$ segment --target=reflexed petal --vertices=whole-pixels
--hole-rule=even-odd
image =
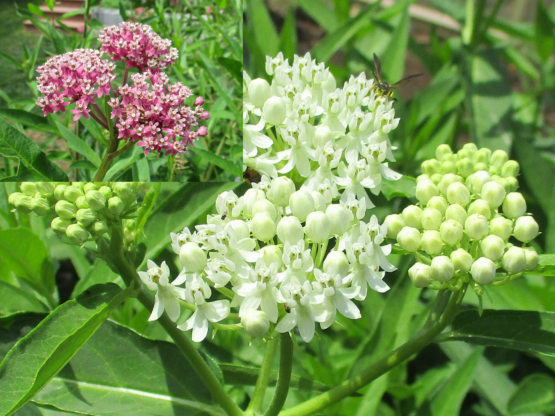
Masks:
[[[277,332],[283,333],[291,331],[295,326],[297,323],[297,312],[294,310],[292,310],[291,313],[285,315],[275,328]]]
[[[314,319],[306,312],[304,311],[298,314],[298,326],[302,339],[306,342],[310,342],[314,335],[315,330]]]
[[[164,305],[163,301],[160,296],[160,291],[158,291],[155,296],[155,303],[151,314],[148,320],[149,321],[153,321],[159,319],[159,317],[163,314],[164,310]]]
[[[227,317],[229,313],[230,309],[230,305],[229,301],[225,300],[217,300],[219,301],[210,302],[204,310],[207,319],[211,322],[218,322]]]
[[[208,332],[208,322],[202,310],[197,310],[197,314],[193,325],[192,340],[195,342],[200,342],[205,339]]]
[[[362,317],[359,310],[355,304],[344,296],[339,293],[334,298],[337,308],[341,314],[348,318],[353,319],[358,319]]]
[[[178,300],[169,290],[159,291],[161,298],[164,303],[165,309],[170,319],[175,322],[179,318],[180,314],[180,306]]]

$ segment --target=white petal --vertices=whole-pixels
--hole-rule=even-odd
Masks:
[[[162,301],[163,299],[165,309],[167,313],[171,320],[175,322],[179,318],[180,314],[180,306],[178,300],[169,290],[165,290],[160,292],[161,296]]]
[[[183,331],[187,331],[192,329],[194,325],[195,320],[198,313],[198,311],[197,309],[186,322],[182,324],[177,326],[177,328]]]
[[[263,294],[261,302],[261,308],[267,315],[269,320],[274,323],[277,322],[278,316],[278,312],[277,303],[272,293],[277,288],[273,288],[270,290],[266,290]]]
[[[202,310],[198,310],[193,326],[192,339],[195,342],[200,342],[205,339],[208,332],[208,322]]]
[[[286,314],[282,319],[277,325],[275,328],[277,332],[283,333],[291,331],[295,326],[297,322],[297,315],[296,311],[291,311],[291,313]]]
[[[299,313],[298,320],[298,326],[302,339],[306,342],[310,342],[314,335],[315,330],[315,326],[313,318],[306,311],[302,311],[304,312]]]
[[[355,304],[340,293],[335,296],[335,303],[340,313],[346,317],[352,319],[358,319],[362,317],[359,310]]]
[[[160,291],[158,291],[155,296],[155,303],[151,314],[148,320],[149,321],[153,321],[159,319],[159,317],[163,314],[164,310],[164,304],[160,297]]]
[[[210,302],[207,306],[204,311],[207,319],[211,322],[218,322],[227,317],[229,313],[230,309],[230,304],[228,300],[217,300],[219,301]]]

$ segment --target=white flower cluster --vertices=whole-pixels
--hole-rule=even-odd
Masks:
[[[245,71],[243,78],[244,112],[244,168],[250,168],[270,178],[286,175],[302,186],[301,190],[322,192],[326,190],[335,199],[342,189],[341,200],[346,202],[351,196],[364,201],[368,209],[373,206],[366,192],[366,188],[375,195],[381,191],[382,178],[397,180],[402,176],[388,168],[388,161],[395,161],[388,133],[397,127],[399,122],[392,107],[393,101],[379,94],[372,88],[374,80],[368,80],[364,73],[349,79],[342,88],[337,88],[335,79],[323,63],[317,63],[308,53],[303,57],[295,56],[291,66],[280,52],[276,58],[267,57],[266,70],[272,78],[271,84],[263,79],[251,79]]]
[[[217,215],[209,215],[206,224],[196,226],[194,233],[187,228],[178,234],[171,233],[172,246],[182,266],[182,272],[173,282],[169,282],[169,269],[163,263],[161,268],[149,261],[148,272],[141,272],[140,276],[151,290],[157,290],[155,307],[150,319],[157,319],[165,309],[174,321],[179,317],[180,299],[195,313],[185,322],[177,327],[183,330],[192,330],[192,339],[198,343],[208,335],[208,322],[218,322],[227,317],[231,307],[236,307],[244,329],[252,336],[264,336],[273,324],[278,332],[287,332],[298,326],[302,339],[307,342],[314,337],[316,321],[324,329],[331,327],[338,312],[351,320],[360,318],[360,312],[353,300],[361,301],[367,296],[368,286],[381,293],[390,289],[383,281],[384,274],[396,269],[385,257],[391,252],[391,245],[382,245],[387,233],[386,227],[379,224],[374,215],[368,223],[362,221],[366,213],[364,201],[351,198],[346,202],[335,203],[318,191],[297,190],[292,180],[286,177],[279,177],[269,181],[263,181],[240,197],[230,191],[220,194],[216,202]],[[231,301],[225,300],[210,301],[212,294],[211,287],[230,295]]]
[[[532,247],[525,246],[539,234],[539,226],[531,216],[525,214],[527,207],[524,197],[517,192],[519,167],[516,161],[509,160],[506,152],[499,150],[493,152],[486,148],[478,149],[473,143],[468,143],[455,155],[447,144],[439,146],[436,152],[436,158],[422,163],[422,174],[417,179],[416,196],[420,203],[405,208],[402,213],[388,216],[385,221],[388,227],[388,236],[397,240],[398,245],[406,251],[414,253],[418,261],[408,272],[416,287],[447,288],[458,290],[466,282],[471,282],[474,289],[478,294],[482,294],[484,285],[499,285],[518,277],[523,271],[535,268],[538,263],[538,255]],[[514,244],[518,242],[524,243],[522,248]]]

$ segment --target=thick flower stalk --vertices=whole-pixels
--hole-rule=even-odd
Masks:
[[[539,225],[526,211],[527,207],[524,197],[517,192],[519,167],[516,161],[509,160],[506,152],[499,150],[493,152],[486,148],[478,149],[473,143],[468,143],[455,155],[447,145],[438,146],[435,158],[422,163],[422,174],[417,179],[416,196],[420,203],[405,208],[402,213],[388,216],[385,221],[388,227],[388,237],[395,239],[401,249],[415,255],[417,262],[409,271],[409,275],[417,287],[458,290],[467,282],[480,296],[483,292],[483,286],[504,284],[538,265],[538,255],[533,247],[526,247],[539,233]]]
[[[366,190],[376,195],[380,192],[382,179],[395,180],[402,176],[388,168],[388,161],[395,161],[388,133],[398,126],[399,121],[392,106],[393,101],[373,90],[374,79],[367,80],[364,73],[349,79],[342,88],[337,88],[335,79],[323,63],[317,63],[308,53],[303,57],[296,56],[291,66],[281,53],[275,58],[267,57],[266,70],[272,78],[271,84],[263,79],[252,79],[244,72],[243,92],[244,96],[244,166],[272,178],[282,175],[290,177],[306,191],[319,191],[326,187],[334,199],[342,189],[341,200],[345,202],[353,197],[364,201],[368,209],[373,206],[367,195]]]

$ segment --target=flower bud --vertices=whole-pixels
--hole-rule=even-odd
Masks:
[[[461,176],[450,173],[445,175],[444,175],[438,185],[438,187],[441,193],[445,196],[447,195],[447,191],[449,186],[454,183],[461,183],[463,182],[463,178]]]
[[[324,261],[323,266],[324,272],[329,272],[331,268],[337,273],[344,277],[348,274],[350,269],[350,265],[346,256],[343,251],[330,251],[327,255]]]
[[[99,237],[105,233],[108,232],[108,227],[105,221],[96,221],[93,226],[91,230],[92,234],[96,236],[97,237]]]
[[[201,272],[206,267],[207,261],[206,254],[196,243],[188,242],[181,246],[179,256],[180,262],[187,272]]]
[[[474,172],[485,172],[489,174],[488,171],[488,165],[484,163],[476,163],[474,166]]]
[[[247,310],[241,318],[241,323],[243,327],[248,334],[253,337],[262,337],[269,330],[270,326],[270,322],[267,314],[263,311],[251,309]]]
[[[75,186],[69,186],[65,189],[64,194],[64,198],[69,201],[75,203],[76,201],[79,197],[84,195],[83,191],[77,187]]]
[[[490,217],[491,219],[492,211],[488,202],[482,199],[477,199],[470,204],[468,208],[468,214],[470,215],[475,214],[479,214],[485,216],[489,221]],[[495,182],[490,182],[493,183]]]
[[[47,215],[50,211],[50,205],[46,199],[39,197],[33,197],[30,202],[29,207],[34,213],[40,216]]]
[[[313,143],[315,146],[319,146],[323,147],[326,143],[330,142],[334,142],[337,136],[328,126],[324,126],[320,125],[315,128],[313,139]]]
[[[278,125],[282,124],[286,117],[286,106],[284,101],[281,97],[273,96],[265,101],[263,108],[263,115],[266,122],[272,125]]]
[[[443,241],[439,232],[434,230],[429,230],[424,232],[421,238],[421,247],[427,254],[432,255],[436,255],[442,252],[443,246]]]
[[[251,222],[251,230],[255,238],[259,240],[264,242],[268,241],[273,238],[276,234],[276,225],[274,221],[271,216],[267,213],[261,213],[263,212],[255,214]]]
[[[421,240],[421,236],[419,231],[415,228],[408,226],[403,227],[397,236],[397,240],[401,248],[407,251],[412,252],[416,252],[420,248]]]
[[[507,192],[513,192],[517,191],[519,186],[518,181],[515,177],[508,177],[506,178],[502,178],[506,183],[507,184],[502,184]]]
[[[330,204],[326,209],[326,215],[329,219],[331,223],[330,235],[342,236],[348,229],[354,216],[353,216],[352,212],[342,205],[336,204]]]
[[[68,201],[64,200],[61,200],[56,203],[55,208],[56,213],[63,219],[69,219],[67,220],[74,218],[77,211],[77,207],[72,203]]]
[[[27,213],[31,212],[31,206],[32,198],[29,196],[22,193],[17,192],[10,195],[10,203],[14,205],[14,206],[18,211],[23,213]]]
[[[439,145],[436,150],[436,159],[441,162],[443,159],[444,155],[450,154],[454,153],[453,152],[449,145],[445,144],[441,144],[443,145]]]
[[[519,273],[526,268],[526,256],[525,252],[521,247],[513,246],[507,250],[503,257],[502,263],[504,268],[508,273],[513,274]]]
[[[409,269],[408,274],[416,288],[421,288],[426,287],[430,285],[433,281],[432,271],[430,266],[417,262]]]
[[[539,257],[535,249],[531,247],[528,247],[523,249],[525,253],[526,261],[526,270],[531,270],[535,269],[539,262]]]
[[[451,253],[450,258],[453,263],[454,269],[459,271],[466,274],[470,270],[473,263],[473,258],[468,252],[461,248],[459,248]]]
[[[480,194],[483,187],[485,183],[492,181],[490,174],[486,171],[478,171],[469,176],[469,180],[470,190],[475,194]]]
[[[515,219],[518,218],[525,214],[527,208],[525,198],[519,193],[515,192],[511,192],[506,196],[502,206],[503,212],[507,218]]]
[[[514,228],[514,235],[516,239],[522,242],[527,243],[536,238],[539,232],[539,227],[536,221],[530,216],[522,216],[516,220]]]
[[[91,208],[92,209],[96,211],[103,209],[105,206],[106,201],[102,193],[98,191],[88,191],[85,196],[87,202]]]
[[[474,171],[474,165],[470,159],[464,159],[460,160],[456,163],[457,173],[464,178],[466,178],[471,175]]]
[[[503,255],[505,247],[505,241],[501,237],[494,235],[490,235],[481,240],[481,249],[484,256],[492,261],[496,261],[500,259]]]
[[[248,90],[249,100],[255,107],[262,108],[267,99],[271,97],[270,84],[264,79],[258,78],[253,80],[249,83]]]
[[[441,282],[445,282],[451,279],[454,275],[454,267],[453,263],[449,257],[445,256],[437,256],[432,259],[431,265],[432,275],[434,279]]]
[[[304,239],[304,232],[301,224],[298,218],[293,216],[286,216],[281,219],[277,226],[277,234],[280,240],[284,243],[287,241],[295,245],[301,240]]]
[[[324,212],[328,204],[327,204],[326,200],[322,194],[320,192],[316,191],[311,191],[310,193],[313,198],[315,206],[315,210]]]
[[[442,222],[442,217],[441,213],[437,210],[432,208],[425,208],[422,212],[421,221],[423,230],[438,230]]]
[[[289,200],[291,196],[295,191],[295,185],[293,181],[287,177],[282,176],[276,178],[272,180],[271,187],[269,193],[272,197],[273,201],[276,205],[285,207],[289,204]]]
[[[455,155],[458,161],[468,159],[471,157],[471,153],[467,150],[463,148],[462,149],[458,151],[456,155]]]
[[[58,201],[63,199],[65,198],[64,195],[65,190],[68,186],[69,185],[60,184],[62,185],[57,185],[54,190],[54,196]]]
[[[293,193],[292,193],[289,199],[289,205],[291,209],[293,215],[297,217],[301,222],[305,222],[308,214],[314,211],[314,201],[310,193],[303,190],[299,190]]]
[[[456,162],[447,160],[445,160],[441,163],[440,172],[440,173],[444,175],[447,174],[456,174],[457,171]]]
[[[494,262],[489,259],[485,257],[481,257],[472,264],[471,271],[472,278],[478,283],[482,285],[487,285],[491,283],[495,280],[496,274],[496,267]]]
[[[468,215],[465,209],[460,205],[454,204],[456,205],[451,205],[447,207],[445,214],[445,218],[448,220],[452,219],[458,222],[462,225],[464,225]]]
[[[495,235],[501,238],[506,242],[510,237],[512,233],[512,221],[501,216],[492,219],[489,224],[490,234]]]
[[[501,176],[505,178],[514,177],[518,176],[519,174],[520,168],[518,162],[517,162],[513,160],[508,160],[510,161],[505,162],[501,170]]]
[[[491,150],[487,148],[483,148],[478,150],[474,153],[472,160],[474,164],[482,163],[487,165],[489,162],[491,154]]]
[[[467,187],[463,184],[458,182],[454,182],[448,186],[447,191],[447,199],[450,204],[457,204],[465,206],[469,203],[470,199],[470,193]]]
[[[98,191],[103,195],[106,200],[109,200],[112,196],[113,198],[113,193],[111,188],[107,186],[102,186],[98,188]],[[88,192],[88,191],[89,190],[85,191]]]
[[[85,243],[89,239],[89,235],[88,231],[79,224],[71,224],[67,226],[65,233],[67,237],[68,237],[72,244],[81,245]]]
[[[265,213],[269,214],[272,219],[276,220],[278,215],[276,207],[273,203],[266,199],[259,199],[261,200],[256,200],[252,206],[251,212],[253,217],[258,213]]]
[[[84,186],[89,182],[71,182],[70,186],[73,186],[83,191],[84,190]]]
[[[446,243],[450,245],[454,245],[459,243],[463,236],[463,228],[461,224],[456,220],[450,219],[442,223],[440,227],[440,231],[441,239]]]
[[[48,198],[52,196],[53,196],[55,187],[56,187],[56,184],[52,182],[36,182],[35,185],[37,190],[43,197]]]
[[[85,183],[83,187],[83,192],[85,193],[92,190],[98,190],[100,185],[98,183],[94,182],[87,182],[89,183]]]
[[[422,174],[416,177],[416,183],[418,184],[420,182],[427,180],[431,180],[429,175],[426,174]]]
[[[202,106],[205,102],[204,98],[201,96],[200,96],[196,98],[193,105],[196,107],[198,106]]]
[[[117,197],[111,197],[108,201],[108,209],[112,215],[117,216],[121,214],[123,212],[124,208],[124,204],[120,197],[115,196]]]
[[[444,216],[448,207],[448,204],[446,199],[442,196],[435,196],[430,199],[427,204],[427,208],[432,208],[437,210]]]
[[[439,196],[439,190],[435,184],[431,180],[427,180],[418,182],[416,186],[416,196],[418,200],[424,204],[427,204],[430,199],[435,196]]]
[[[441,163],[436,159],[430,159],[422,163],[421,167],[422,173],[426,174],[431,177],[433,175],[439,173],[441,165]]]
[[[37,192],[37,188],[35,183],[33,182],[25,182],[21,183],[20,188],[23,194],[33,197]]]
[[[488,168],[488,172],[492,177],[493,180],[495,180],[494,178],[499,176],[500,172],[500,168],[499,170],[496,166],[493,165],[490,165]]]
[[[505,198],[506,194],[505,188],[497,182],[492,181],[485,183],[482,187],[481,192],[481,196],[483,200],[487,201],[491,209],[496,210],[502,203]]]
[[[477,145],[471,142],[468,142],[463,145],[462,149],[468,152],[469,156],[469,157],[474,155],[478,150]]]
[[[305,229],[306,234],[313,242],[318,243],[322,243],[328,240],[330,236],[331,224],[330,220],[325,213],[318,211],[309,214],[306,220],[306,224]]]
[[[247,190],[241,198],[243,201],[243,215],[247,217],[251,217],[253,215],[252,211],[254,207],[255,202],[259,200],[266,199],[264,191],[257,189],[252,188]]]
[[[87,227],[95,221],[97,220],[97,213],[90,209],[81,209],[77,211],[76,216],[77,222],[84,227]]]
[[[65,234],[67,227],[72,224],[72,222],[68,220],[63,219],[59,217],[57,217],[52,220],[51,225],[52,230],[59,234]]]
[[[444,162],[451,162],[456,163],[458,160],[457,155],[450,153],[452,154],[445,154],[442,159],[441,161],[442,165]]]
[[[132,198],[134,196],[136,189],[135,190],[135,185],[133,183],[123,182],[118,182],[112,185],[112,192],[119,196],[121,199],[125,201]]]
[[[421,220],[422,214],[422,209],[415,205],[410,205],[405,208],[402,213],[403,219],[406,225],[413,228],[420,229],[422,226]]]
[[[504,165],[508,160],[508,155],[506,151],[502,150],[495,150],[491,156],[490,160],[490,164],[501,170]]]
[[[266,266],[270,266],[270,265],[275,263],[278,267],[278,269],[283,266],[282,255],[282,251],[278,246],[274,245],[268,245],[260,249],[260,253],[264,262],[265,262]]]
[[[402,228],[406,225],[402,216],[398,214],[393,214],[386,217],[384,222],[387,224],[387,231],[387,237],[396,239],[399,232]]]
[[[472,239],[480,240],[484,238],[488,234],[489,226],[487,218],[479,214],[473,214],[468,217],[465,222],[465,230],[468,236]]]
[[[85,196],[80,196],[75,202],[75,204],[79,210],[80,209],[90,208],[89,204],[87,203],[86,198]]]
[[[433,174],[430,178],[434,184],[436,184],[439,188],[439,185],[442,180],[444,175],[440,173],[435,173],[437,174]]]

